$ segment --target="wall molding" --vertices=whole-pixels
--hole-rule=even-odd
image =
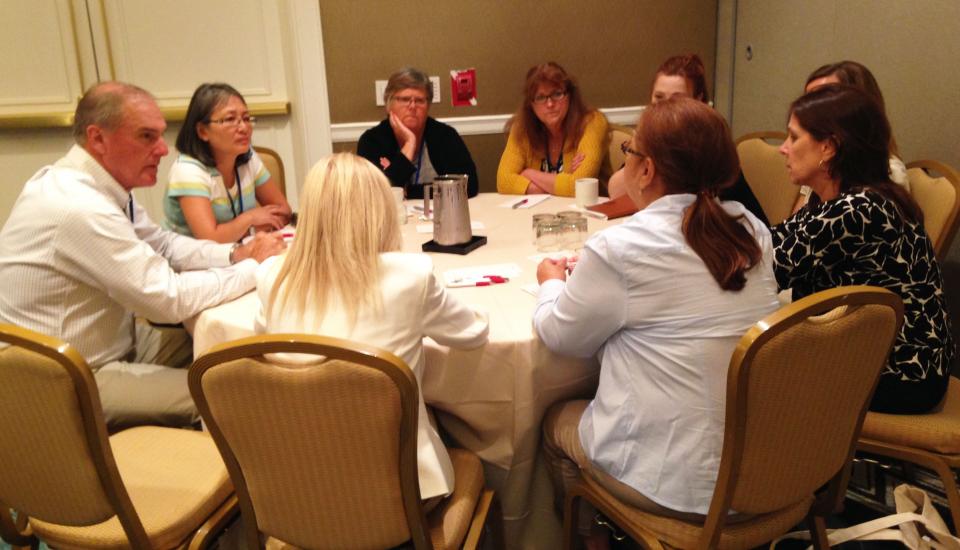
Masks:
[[[501,134],[507,121],[512,114],[501,114],[499,115],[486,115],[467,117],[448,117],[437,119],[455,128],[460,135],[480,135]],[[367,122],[356,122],[331,124],[331,138],[334,143],[357,142],[363,132],[379,123],[379,121],[369,121]],[[604,113],[610,123],[624,125],[633,126],[644,106],[636,106],[605,108],[599,110]]]

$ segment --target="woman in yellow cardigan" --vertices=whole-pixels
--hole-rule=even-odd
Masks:
[[[575,82],[558,63],[549,62],[531,68],[526,75],[524,103],[507,124],[508,141],[500,162],[497,175],[497,192],[508,194],[548,194],[574,196],[576,178],[597,177],[607,146],[607,121],[600,112],[585,105]]]

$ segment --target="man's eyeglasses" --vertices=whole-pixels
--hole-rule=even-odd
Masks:
[[[629,141],[622,141],[620,148],[623,154],[631,154],[641,159],[647,158],[647,155],[633,149],[629,145]]]
[[[559,90],[547,95],[536,95],[533,99],[534,104],[543,104],[550,100],[554,102],[558,102],[568,96],[568,92],[563,90]]]
[[[222,118],[208,121],[211,124],[218,124],[232,128],[239,127],[241,123],[252,127],[256,125],[256,117],[248,115],[246,115],[239,117],[235,115],[231,115]]]
[[[394,101],[403,106],[408,106],[412,104],[419,107],[427,105],[427,100],[425,97],[405,96],[395,96],[390,99]]]

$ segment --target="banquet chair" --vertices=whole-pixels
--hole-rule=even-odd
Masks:
[[[134,427],[108,437],[94,376],[76,349],[56,339],[14,326],[0,324],[0,399],[0,484],[0,536],[13,545],[37,544],[37,538],[52,547],[98,549],[205,548],[239,510],[226,469],[211,438],[203,432],[160,427]],[[14,524],[9,509],[17,510],[19,525]]]
[[[951,376],[946,394],[941,404],[933,411],[927,414],[911,415],[901,415],[867,412],[858,443],[858,450],[872,454],[921,466],[932,470],[940,478],[949,506],[955,533],[960,529],[960,491],[957,484],[956,471],[960,469],[960,381]]]
[[[276,334],[249,337],[217,346],[194,362],[189,373],[190,390],[207,425],[224,458],[239,496],[248,548],[278,547],[319,548],[389,548],[412,540],[414,548],[477,548],[488,514],[492,514],[490,536],[495,548],[502,546],[502,526],[493,492],[484,488],[482,465],[476,455],[460,449],[449,449],[455,475],[454,492],[426,514],[420,499],[417,460],[418,385],[411,370],[399,357],[378,348],[344,340],[301,334]],[[315,363],[294,366],[268,362],[263,356],[277,353],[318,355]]]
[[[766,131],[746,134],[737,139],[736,144],[741,167],[745,178],[765,213],[771,225],[776,225],[790,217],[800,189],[791,183],[783,156],[778,151],[779,143],[771,143],[771,141],[780,142],[786,139],[786,133],[777,131]]]
[[[622,167],[625,162],[624,154],[621,149],[621,144],[625,141],[633,140],[634,131],[633,127],[615,124],[610,124],[608,128],[608,151],[604,163],[601,168],[601,180],[605,186],[611,175]]]
[[[254,149],[260,158],[266,168],[270,173],[282,194],[286,197],[285,180],[285,171],[283,162],[278,153],[274,150],[266,147],[258,146],[254,146]]]
[[[945,259],[960,222],[960,173],[948,165],[932,160],[920,160],[906,164],[911,194],[924,212],[924,227],[933,244],[936,256],[941,262]],[[940,177],[933,177],[930,173],[939,173]]]
[[[588,474],[582,475],[566,496],[564,529],[566,548],[572,548],[580,499],[586,499],[631,537],[648,548],[754,548],[782,535],[806,517],[816,548],[826,547],[824,519],[841,504],[849,477],[856,439],[872,394],[903,317],[900,297],[881,288],[854,286],[827,290],[789,304],[755,324],[741,339],[732,356],[727,377],[725,429],[717,482],[708,512],[702,525],[660,516],[621,503]],[[728,521],[728,514],[735,510],[742,517]]]

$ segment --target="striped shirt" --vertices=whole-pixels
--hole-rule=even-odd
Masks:
[[[271,174],[265,167],[257,154],[253,152],[249,162],[237,168],[242,196],[242,201],[235,185],[229,192],[229,197],[223,182],[223,177],[216,167],[209,167],[193,157],[181,153],[171,167],[164,199],[164,207],[165,219],[162,226],[184,235],[193,236],[191,232],[182,211],[178,198],[186,196],[202,197],[210,200],[217,224],[228,222],[241,213],[256,208],[255,189],[270,180]]]
[[[150,220],[145,210],[130,199],[130,195],[84,148],[74,145],[67,155],[51,166],[44,167],[26,183],[0,233],[0,320],[49,335],[71,343],[93,368],[126,356],[133,348],[133,313],[161,322],[179,322],[224,301],[233,299],[254,287],[257,262],[249,259],[229,266],[230,245],[197,240],[163,230]]]

